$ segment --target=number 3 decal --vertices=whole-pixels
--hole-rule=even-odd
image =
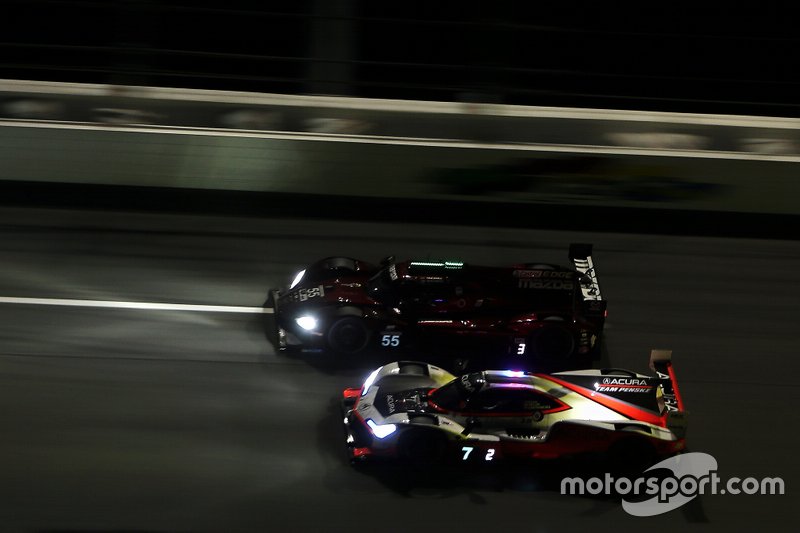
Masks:
[[[400,334],[384,334],[381,339],[381,345],[385,347],[395,347],[399,346],[400,342]]]

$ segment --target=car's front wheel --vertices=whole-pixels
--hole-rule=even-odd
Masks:
[[[409,462],[413,464],[424,465],[430,465],[440,462],[445,456],[447,444],[446,438],[436,430],[424,428],[413,428],[405,431],[401,436],[398,443],[398,453],[401,459]]]
[[[370,331],[362,318],[354,316],[345,316],[335,321],[328,330],[327,335],[327,339],[328,345],[333,351],[344,354],[355,354],[365,349],[369,343],[370,337]]]

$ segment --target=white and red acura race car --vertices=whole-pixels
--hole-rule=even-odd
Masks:
[[[542,374],[505,370],[488,370],[455,376],[438,367],[420,362],[403,361],[387,364],[372,372],[361,387],[343,391],[342,403],[348,453],[353,463],[376,458],[387,458],[429,463],[468,461],[489,462],[512,458],[555,458],[592,452],[645,451],[655,459],[680,452],[685,446],[686,415],[671,363],[671,350],[652,350],[650,364],[656,375],[649,376],[618,369],[594,369]]]

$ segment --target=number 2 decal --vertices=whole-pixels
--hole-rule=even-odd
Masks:
[[[462,460],[467,461],[471,453],[475,448],[471,446],[465,446],[461,448],[463,453]],[[484,457],[484,461],[492,461],[494,457],[495,453],[495,448],[488,448]]]
[[[400,343],[400,334],[383,334],[381,340],[381,345],[385,347],[398,347]]]

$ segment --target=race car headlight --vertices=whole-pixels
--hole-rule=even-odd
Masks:
[[[300,270],[295,276],[292,282],[289,287],[290,290],[294,288],[302,279],[305,273],[305,270]]]
[[[367,393],[370,387],[376,379],[379,372],[381,368],[378,368],[370,374],[363,384],[361,396],[365,396]]]
[[[500,372],[500,375],[507,377],[513,378],[516,377],[523,377],[525,376],[525,372],[523,371],[509,370],[505,370]]]
[[[305,330],[310,331],[308,330],[313,330],[317,327],[318,323],[317,319],[312,316],[302,316],[295,319],[295,321],[299,326]]]
[[[371,419],[367,419],[366,422],[375,437],[382,439],[390,435],[396,431],[397,427],[395,424],[377,424]]]

